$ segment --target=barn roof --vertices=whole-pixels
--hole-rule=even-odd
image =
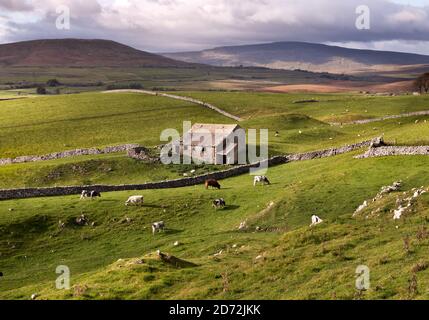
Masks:
[[[197,134],[197,137],[204,133],[208,133],[212,135],[212,141],[214,141],[214,144],[208,144],[205,146],[216,146],[218,145],[229,136],[236,130],[240,128],[240,126],[236,124],[211,124],[195,123],[191,128],[190,132],[192,136],[192,145],[199,144],[199,141],[194,139],[194,134]]]

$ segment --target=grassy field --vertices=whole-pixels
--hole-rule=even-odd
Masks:
[[[3,67],[0,71],[0,87],[5,89],[24,84],[31,84],[44,85],[49,79],[57,79],[67,88],[75,90],[76,87],[87,88],[84,90],[102,90],[109,85],[125,85],[131,83],[139,83],[148,89],[159,88],[174,90],[237,90],[262,88],[273,85],[303,83],[325,83],[337,79],[341,80],[386,81],[388,77],[379,77],[369,76],[359,77],[332,75],[302,71],[278,70],[273,70],[261,68],[240,68],[218,67],[199,66],[194,68],[124,68],[106,67],[84,68],[76,67],[72,68],[44,67]]]
[[[222,191],[207,191],[201,186],[169,190],[143,191],[147,201],[143,208],[124,207],[123,202],[132,192],[105,193],[98,201],[81,201],[75,196],[7,201],[0,202],[1,255],[0,268],[6,276],[2,280],[0,298],[27,298],[34,292],[41,294],[41,298],[274,298],[334,298],[354,298],[354,269],[361,264],[368,264],[374,272],[373,285],[367,297],[406,298],[406,281],[413,266],[420,262],[427,263],[427,239],[418,242],[415,238],[417,229],[428,225],[428,196],[422,197],[416,206],[419,210],[402,221],[394,223],[388,210],[393,204],[383,203],[381,216],[370,220],[354,219],[351,216],[357,206],[377,193],[381,186],[403,179],[405,190],[427,184],[429,158],[421,156],[384,159],[353,160],[350,154],[334,158],[287,164],[271,168],[269,172],[273,185],[253,188],[251,177],[247,175],[222,181]],[[159,249],[198,264],[195,268],[173,268],[145,255]],[[75,291],[54,291],[55,267],[59,264],[69,265],[73,274],[72,281]],[[165,220],[169,230],[154,237],[150,231],[150,222]],[[424,271],[418,274],[421,289],[415,298],[427,298],[428,273]],[[72,220],[83,212],[96,226],[76,227]],[[226,209],[215,211],[210,205],[210,199],[223,196],[229,205]],[[253,227],[260,226],[265,232],[238,232],[237,227],[245,219]],[[313,213],[325,218],[325,223],[313,230],[307,227]],[[405,254],[402,241],[407,234],[412,238],[412,252]],[[124,261],[114,263],[119,259],[132,259],[142,257],[147,262],[140,266]],[[226,272],[228,279],[228,290],[224,291],[223,276]],[[66,222],[65,230],[58,229],[59,220]],[[216,259],[213,255],[221,250],[225,252]],[[79,287],[85,288],[85,294],[79,294]],[[181,246],[173,246],[174,241],[180,241]],[[275,205],[266,209],[271,201]],[[254,258],[263,255],[260,261]]]
[[[239,124],[246,128],[266,128],[270,130],[270,140],[271,154],[300,152],[323,149],[361,141],[371,139],[376,136],[384,135],[386,140],[400,144],[429,144],[429,121],[429,116],[423,116],[381,121],[362,125],[331,126],[329,122],[344,122],[362,119],[370,119],[388,115],[394,115],[417,111],[429,110],[429,98],[424,96],[369,97],[364,95],[328,94],[321,95],[303,94],[247,93],[229,92],[215,93],[211,92],[186,92],[178,94],[194,97],[213,104],[235,115],[242,117],[246,120]],[[318,100],[316,103],[293,103],[310,99]],[[274,136],[276,131],[280,133],[279,137]],[[416,124],[416,120],[420,121]]]
[[[165,166],[160,163],[148,163],[132,159],[123,154],[116,154],[89,156],[84,156],[47,161],[0,166],[0,189],[31,187],[42,187],[76,185],[109,184],[129,184],[153,182],[181,178],[185,174],[191,175],[190,171],[195,169],[195,174],[202,174],[227,168],[229,166],[198,165],[194,164],[188,165],[177,165]]]
[[[233,121],[207,109],[170,99],[129,93],[111,94],[85,93],[4,101],[0,101],[0,157],[13,157],[21,155],[40,154],[84,147],[102,146],[134,142],[149,146],[160,145],[159,136],[163,129],[170,128],[181,129],[183,119],[194,122],[232,123]],[[228,112],[248,119],[239,124],[245,128],[268,128],[271,132],[270,138],[272,154],[298,152],[318,149],[360,141],[384,133],[389,140],[395,140],[399,143],[428,143],[428,125],[423,122],[427,117],[407,118],[360,125],[333,127],[327,123],[331,121],[347,121],[429,109],[427,96],[372,97],[341,95],[326,95],[318,96],[299,94],[239,93],[208,92],[202,93],[182,93],[213,103]],[[294,101],[305,100],[310,98],[318,99],[318,103],[295,104]],[[280,137],[273,136],[276,131],[280,131]],[[415,119],[423,120],[416,126]]]
[[[26,99],[2,101],[0,111],[0,158],[24,155],[42,154],[76,148],[99,147],[135,142],[147,146],[160,145],[159,137],[163,129],[172,127],[181,131],[182,120],[228,123],[233,121],[210,110],[165,98],[128,93],[103,94],[99,93],[79,94],[30,98]],[[425,110],[427,97],[372,97],[337,95],[326,95],[319,97],[320,103],[294,104],[293,101],[309,99],[310,95],[268,94],[242,93],[238,96],[234,93],[219,93],[205,93],[207,97],[193,93],[186,94],[214,102],[213,96],[217,96],[216,104],[229,111],[227,102],[240,98],[245,107],[240,115],[249,118],[239,124],[244,128],[269,129],[270,155],[311,151],[354,143],[384,135],[386,140],[400,144],[429,144],[429,122],[424,122],[429,116],[424,116],[382,121],[361,125],[331,126],[323,120],[333,114],[346,114],[355,108],[354,113],[362,112],[361,117],[376,117],[387,114]],[[130,183],[163,180],[167,178],[175,178],[184,173],[182,169],[166,169],[161,166],[153,166],[136,162],[121,155],[106,155],[93,157],[81,157],[45,162],[4,166],[0,167],[0,187],[5,188],[29,186],[45,186],[98,183]],[[265,115],[248,117],[258,104],[258,100],[270,107],[263,108]],[[349,109],[343,109],[347,103]],[[277,130],[281,135],[275,136]]]
[[[409,96],[405,95],[389,97],[383,96],[368,96],[361,94],[352,95],[348,94],[307,94],[303,93],[291,94],[239,92],[182,92],[177,94],[194,97],[213,104],[235,115],[248,119],[252,119],[275,115],[288,114],[303,114],[321,121],[328,122],[344,122],[358,119],[379,117],[385,115],[393,115],[415,111],[428,110],[428,102],[429,98],[425,95],[421,96]],[[312,99],[319,101],[315,103],[293,103]]]
[[[402,192],[392,194],[374,205],[359,218],[351,218],[354,211],[364,200],[373,198],[381,187],[402,179],[404,191],[429,184],[429,156],[353,159],[361,150],[336,157],[292,163],[270,168],[268,174],[273,185],[253,187],[251,176],[245,175],[221,181],[222,190],[205,190],[202,185],[178,189],[107,193],[95,201],[81,201],[75,196],[0,201],[0,270],[4,275],[0,280],[0,299],[28,299],[35,292],[42,299],[66,298],[71,299],[256,299],[429,299],[428,246],[429,196],[425,193],[402,220],[394,222],[390,210],[396,208],[395,201]],[[85,93],[0,101],[0,157],[45,153],[83,147],[100,147],[133,142],[148,146],[160,145],[159,133],[166,128],[180,129],[183,121],[232,123],[229,119],[207,109],[165,98],[126,93],[116,94]],[[270,154],[288,153],[322,149],[360,141],[384,134],[386,140],[400,144],[429,144],[429,117],[414,117],[376,122],[363,125],[330,126],[329,121],[345,121],[429,109],[426,96],[368,97],[361,95],[325,95],[216,92],[179,92],[210,102],[227,111],[245,118],[240,124],[244,128],[270,128]],[[65,185],[135,183],[177,178],[193,169],[200,173],[221,169],[208,166],[165,166],[135,161],[122,154],[110,154],[4,166],[0,166],[0,188]],[[72,275],[72,290],[62,291],[54,289],[57,265],[69,265]],[[355,268],[365,264],[371,269],[371,288],[366,293],[355,290]],[[158,249],[196,264],[192,267],[175,267],[158,259],[154,253]],[[141,208],[123,206],[128,196],[142,193],[146,204]],[[151,222],[165,220],[168,231],[152,236],[150,229]],[[223,211],[211,208],[211,200],[224,197],[228,205]],[[315,228],[308,228],[312,214],[318,214],[325,222]],[[90,225],[79,227],[73,221],[83,213],[89,218]],[[240,232],[236,229],[244,219],[249,223],[249,232]],[[292,103],[314,97],[319,103]],[[379,216],[371,215],[371,210],[378,210]],[[59,227],[59,221],[66,223],[64,228]]]
[[[182,132],[182,123],[183,119],[195,122],[207,121],[209,119],[214,122],[231,123],[229,119],[224,117],[213,111],[175,100],[138,94],[115,94],[87,93],[74,95],[41,97],[0,102],[0,157],[15,157],[21,155],[43,154],[70,149],[124,144],[132,142],[152,146],[161,144],[160,137],[162,130],[169,128],[177,129]]]

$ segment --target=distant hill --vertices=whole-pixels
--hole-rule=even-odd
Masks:
[[[133,48],[113,41],[105,40],[60,39],[52,40],[39,40],[29,41],[0,45],[0,66],[40,66],[47,67],[51,66],[84,67],[98,67],[102,66],[111,67],[180,67],[189,66],[189,63],[177,61],[158,55],[138,50]]]
[[[402,69],[407,66],[429,64],[429,56],[423,55],[394,52],[369,50],[351,49],[341,47],[310,43],[298,42],[279,42],[275,43],[237,46],[220,47],[212,49],[194,52],[165,53],[164,56],[171,58],[188,62],[209,64],[216,66],[255,66],[291,70],[298,69],[316,72],[347,73],[369,72],[374,71],[397,71]]]

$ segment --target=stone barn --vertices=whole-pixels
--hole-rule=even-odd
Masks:
[[[202,162],[219,165],[226,164],[246,164],[246,140],[245,131],[237,124],[230,125],[222,124],[204,124],[198,123],[193,125],[189,131],[181,138],[180,145],[180,153],[184,156],[192,154],[193,161],[197,160]],[[244,159],[239,158],[240,153]]]

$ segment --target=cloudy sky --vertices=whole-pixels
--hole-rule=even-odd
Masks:
[[[342,45],[350,47],[412,52],[429,54],[429,0],[221,0],[0,0],[0,43],[46,38],[99,38],[115,40],[143,50],[155,52],[187,51],[209,48],[217,46],[284,41],[303,41]],[[370,30],[360,30],[356,28],[356,8],[365,4],[370,10]],[[61,30],[55,26],[63,5],[70,9],[70,30]]]

